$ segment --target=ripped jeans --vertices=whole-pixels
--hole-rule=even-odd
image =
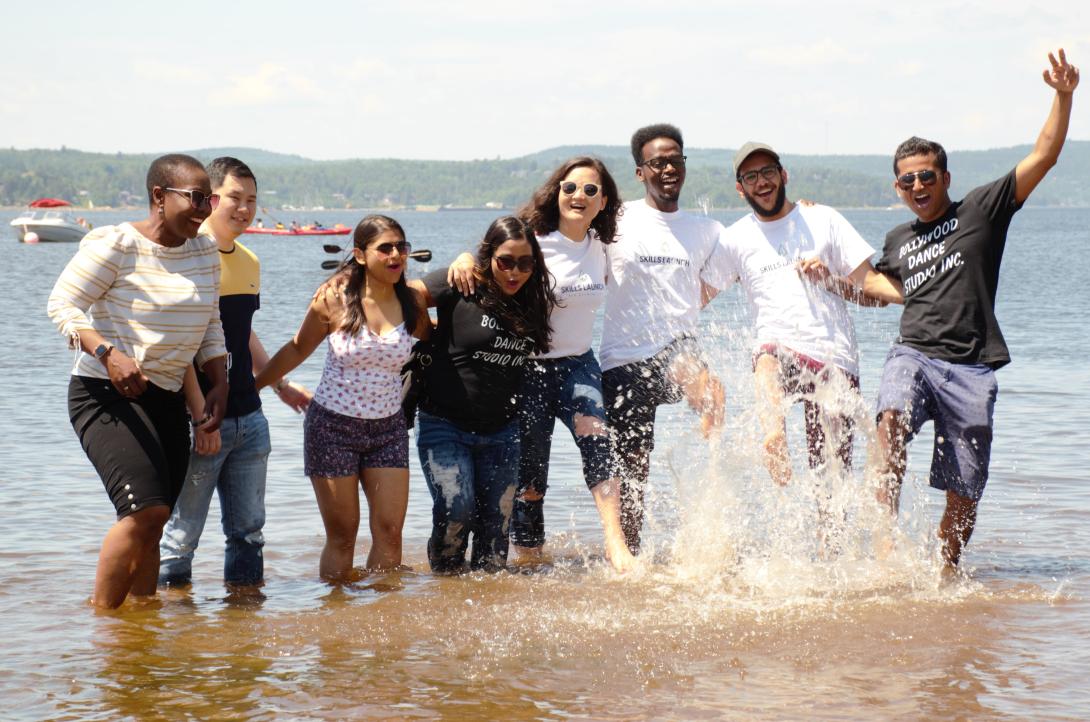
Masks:
[[[529,361],[524,372],[519,412],[520,433],[522,453],[519,468],[519,486],[515,501],[512,523],[512,542],[522,547],[540,547],[545,543],[544,498],[547,488],[551,443],[555,420],[559,418],[570,431],[581,454],[584,481],[591,490],[610,477],[610,443],[602,392],[601,370],[592,350],[581,355],[552,359],[537,359]],[[527,491],[536,492],[537,499],[523,498]],[[589,433],[587,427],[599,429],[599,433]]]
[[[433,525],[427,548],[431,569],[438,573],[457,573],[465,570],[470,533],[474,536],[469,568],[473,570],[500,571],[507,565],[509,526],[517,481],[519,453],[518,421],[513,420],[501,430],[488,434],[465,431],[446,419],[420,411],[417,418],[416,437],[420,461],[433,502]]]

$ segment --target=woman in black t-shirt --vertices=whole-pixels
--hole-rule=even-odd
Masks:
[[[474,296],[464,296],[448,285],[446,267],[410,284],[437,310],[437,326],[433,333],[430,352],[423,360],[424,391],[420,397],[417,442],[421,464],[433,501],[433,530],[427,547],[432,571],[450,573],[463,571],[471,531],[474,537],[469,569],[501,570],[506,564],[509,525],[518,478],[519,431],[516,413],[524,362],[530,353],[550,346],[549,314],[555,304],[538,241],[530,228],[514,216],[494,220],[478,247],[474,271],[478,286]]]

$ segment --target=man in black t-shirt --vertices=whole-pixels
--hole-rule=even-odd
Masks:
[[[1009,221],[1057,160],[1067,133],[1073,93],[1079,82],[1078,69],[1068,63],[1062,48],[1056,57],[1049,53],[1050,69],[1044,72],[1044,81],[1056,91],[1049,115],[1031,153],[1003,178],[970,191],[961,202],[952,202],[948,193],[950,182],[945,151],[940,144],[914,137],[899,145],[894,158],[895,188],[902,201],[916,214],[918,220],[894,228],[888,235],[877,269],[902,282],[905,306],[898,338],[885,362],[878,400],[881,487],[878,498],[896,514],[906,461],[906,445],[928,419],[935,423],[935,442],[930,474],[930,486],[946,491],[946,507],[939,531],[945,563],[955,568],[974,528],[978,503],[987,480],[992,436],[992,416],[997,393],[994,371],[1011,360],[993,311]]]

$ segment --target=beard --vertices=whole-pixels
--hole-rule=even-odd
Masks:
[[[772,209],[767,210],[758,204],[755,199],[750,193],[746,192],[744,194],[746,200],[755,214],[762,217],[773,217],[779,214],[782,210],[786,202],[786,184],[782,182],[776,194]]]

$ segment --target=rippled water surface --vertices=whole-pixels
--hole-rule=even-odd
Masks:
[[[1026,209],[1014,221],[1003,269],[998,313],[1015,362],[1001,371],[991,479],[964,563],[969,575],[944,584],[935,563],[934,534],[943,499],[923,483],[930,455],[929,430],[912,447],[896,550],[881,562],[872,553],[873,509],[858,470],[842,479],[810,479],[798,459],[796,481],[783,492],[770,485],[756,452],[744,304],[735,290],[716,300],[703,316],[704,341],[729,389],[729,420],[721,437],[707,444],[682,406],[660,410],[645,562],[636,572],[619,577],[601,560],[598,523],[571,440],[558,433],[546,506],[552,564],[518,573],[443,579],[429,575],[423,549],[430,525],[430,500],[415,458],[405,539],[410,572],[371,576],[353,585],[333,588],[316,579],[323,529],[302,464],[301,420],[274,399],[266,399],[274,446],[268,478],[267,583],[259,596],[229,596],[221,584],[222,543],[215,500],[189,590],[169,590],[149,604],[96,613],[87,605],[98,547],[114,513],[66,418],[65,391],[72,357],[44,314],[46,296],[75,245],[0,243],[7,274],[0,326],[7,350],[3,358],[0,489],[0,681],[1,717],[16,719],[345,719],[349,718],[642,719],[1084,719],[1090,716],[1086,671],[1090,669],[1090,445],[1090,369],[1086,362],[1088,211]],[[270,351],[289,339],[321,279],[322,244],[345,239],[252,237],[245,240],[263,261],[263,294],[255,328]],[[398,213],[415,247],[434,250],[433,269],[473,243],[494,215],[480,212]],[[856,310],[865,403],[849,406],[866,426],[882,360],[896,329],[897,309]],[[875,247],[905,212],[857,210],[845,214]],[[831,498],[836,555],[817,543],[816,497]],[[315,387],[323,360],[319,351],[292,377]],[[324,212],[298,219],[353,224],[360,214]],[[129,218],[104,212],[90,216],[99,225]],[[791,415],[789,436],[798,441],[802,416]],[[363,559],[369,540],[362,533],[356,559]],[[857,468],[867,440],[857,438]],[[12,213],[0,213],[4,234]]]

